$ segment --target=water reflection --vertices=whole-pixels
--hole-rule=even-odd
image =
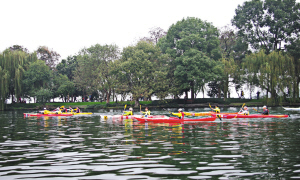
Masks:
[[[22,112],[12,112],[1,112],[0,125],[0,176],[4,179],[31,179],[35,178],[48,179],[161,179],[253,179],[267,179],[296,178],[300,176],[299,137],[299,118],[283,119],[259,119],[253,120],[245,119],[192,123],[141,123],[128,119],[123,120],[117,119],[104,120],[99,118],[99,113],[94,116],[23,118]]]

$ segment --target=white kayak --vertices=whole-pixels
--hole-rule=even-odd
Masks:
[[[291,111],[300,111],[300,108],[294,108],[286,107],[282,107],[286,110]]]

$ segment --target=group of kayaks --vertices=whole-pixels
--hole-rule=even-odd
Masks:
[[[141,122],[192,122],[211,121],[215,121],[216,119],[220,119],[220,120],[224,119],[243,118],[285,118],[290,116],[288,115],[271,115],[253,114],[247,115],[236,113],[225,113],[205,112],[200,112],[196,113],[190,112],[184,112],[185,116],[197,116],[192,118],[188,118],[184,117],[182,120],[177,117],[171,117],[163,115],[153,115],[146,117],[142,115],[127,115],[129,116],[118,115],[104,116],[101,118],[107,119],[111,118],[122,119],[133,119],[137,120]]]
[[[72,109],[73,110],[69,109],[66,109],[66,112],[63,112],[64,106],[61,107],[56,109],[52,111],[45,110],[39,111],[36,113],[23,113],[25,117],[35,116],[37,117],[46,116],[50,117],[61,116],[66,116],[83,115],[91,115],[94,113],[90,112],[76,112],[76,111]]]

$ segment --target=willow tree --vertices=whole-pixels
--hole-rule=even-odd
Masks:
[[[293,79],[294,75],[293,61],[291,57],[281,52],[274,51],[267,55],[263,49],[257,53],[254,53],[250,55],[246,56],[244,64],[245,69],[248,80],[248,83],[252,83],[257,86],[266,91],[268,97],[269,92],[271,94],[271,98],[276,100],[279,95],[286,93],[287,89],[291,89]]]
[[[9,91],[8,89],[9,83],[9,72],[5,69],[3,68],[2,63],[4,62],[3,58],[4,59],[3,55],[0,55],[0,78],[1,76],[0,81],[0,110],[4,110],[4,103],[7,98],[7,95]]]

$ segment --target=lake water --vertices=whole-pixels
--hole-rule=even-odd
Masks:
[[[300,112],[289,112],[292,117],[280,119],[235,119],[210,122],[188,123],[183,124],[175,123],[139,123],[132,120],[100,119],[100,115],[109,114],[120,114],[122,111],[108,111],[100,110],[94,111],[94,116],[52,117],[46,117],[40,118],[23,116],[24,111],[8,111],[0,112],[0,179],[63,179],[180,179],[300,179]],[[281,108],[271,108],[270,113],[275,114],[287,113]],[[198,108],[188,110],[196,112],[208,111],[209,109]],[[166,114],[166,111],[152,110],[152,114]],[[223,109],[228,112],[239,111],[235,108]],[[170,109],[173,113],[176,109]]]

